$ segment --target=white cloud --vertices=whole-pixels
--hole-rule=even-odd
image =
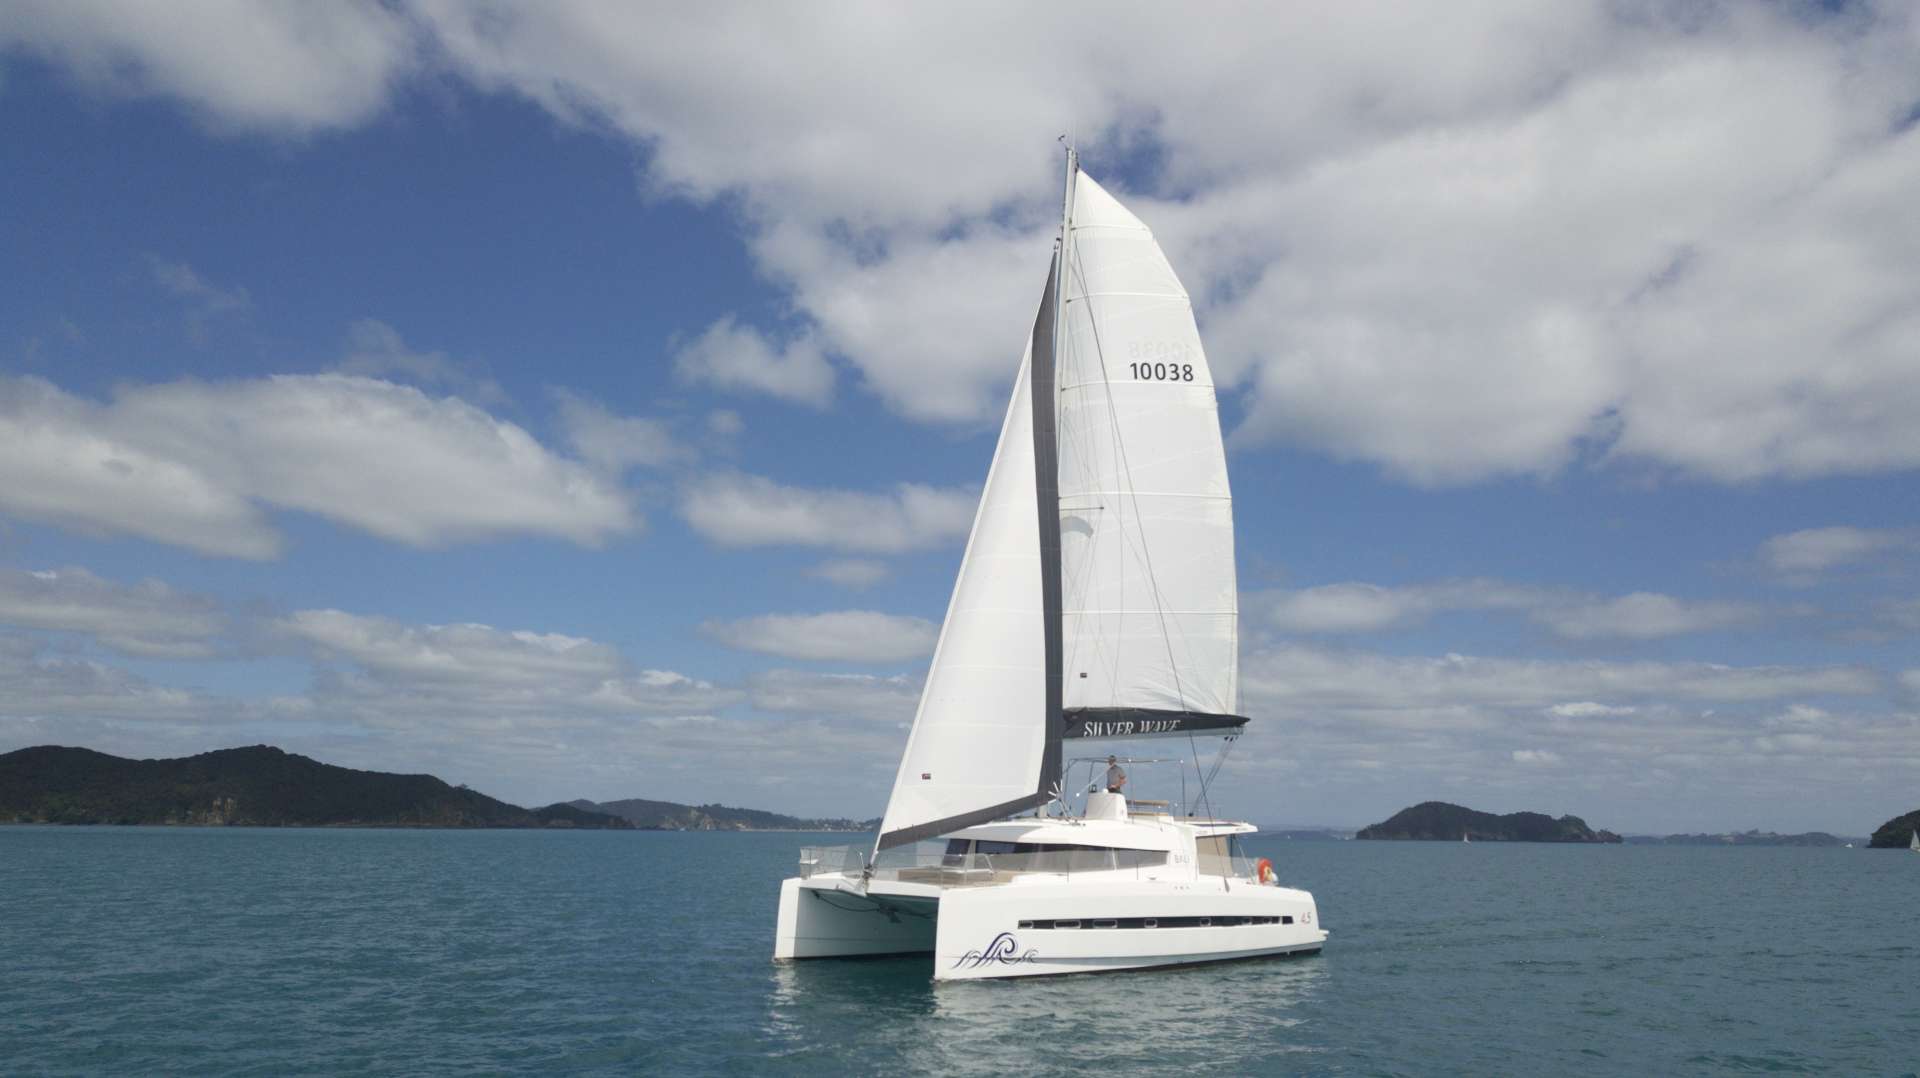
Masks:
[[[578,463],[553,454],[525,431],[455,398],[435,399],[411,388],[366,378],[320,375],[214,382],[189,381],[121,387],[108,405],[94,404],[36,378],[0,378],[0,511],[87,531],[136,535],[213,554],[254,558],[273,558],[282,543],[261,506],[308,511],[398,542],[427,547],[503,534],[535,534],[592,545],[640,525],[626,495]]]
[[[267,559],[279,553],[281,538],[246,494],[162,448],[148,447],[122,432],[105,409],[67,394],[41,379],[0,377],[0,511],[92,533],[131,534],[212,554]]]
[[[97,638],[105,646],[128,655],[155,658],[204,658],[216,653],[216,640],[227,628],[227,620],[216,599],[181,592],[151,578],[130,586],[107,581],[79,567],[36,572],[0,570],[0,625],[36,630],[83,633]]]
[[[1690,600],[1645,591],[1609,598],[1556,589],[1510,584],[1483,578],[1394,587],[1355,582],[1325,585],[1299,590],[1250,594],[1249,606],[1265,608],[1270,623],[1283,632],[1307,634],[1367,633],[1417,625],[1437,614],[1459,611],[1498,611],[1522,613],[1560,637],[1570,639],[1646,639],[1756,625],[1771,612],[1758,604],[1726,600]]]
[[[349,125],[365,119],[380,107],[402,67],[416,58],[406,17],[370,0],[323,4],[245,2],[241,0],[199,0],[189,5],[156,5],[127,0],[75,4],[52,0],[21,0],[8,6],[8,17],[0,26],[0,42],[22,45],[60,62],[92,89],[114,94],[165,94],[183,99],[214,125],[298,133]]]
[[[183,689],[161,686],[112,666],[84,658],[48,655],[44,644],[21,637],[0,635],[0,718],[19,720],[62,720],[60,724],[41,727],[50,735],[65,729],[65,719],[88,718],[158,723],[203,722],[229,716],[236,710],[230,702]]]
[[[675,436],[672,425],[665,419],[614,415],[597,403],[569,392],[557,391],[560,419],[568,441],[581,458],[611,474],[619,475],[634,467],[662,468],[693,461],[697,454]]]
[[[1761,544],[1759,557],[1763,565],[1776,572],[1789,575],[1816,574],[1843,567],[1857,565],[1885,552],[1912,545],[1914,541],[1910,532],[1891,529],[1867,529],[1848,526],[1831,526],[1803,530],[1773,536]]]
[[[493,379],[440,351],[424,352],[409,347],[395,328],[376,319],[360,319],[349,327],[347,353],[337,367],[338,373],[399,380],[425,388],[443,388],[474,403],[490,406],[506,403],[507,395]]]
[[[697,532],[725,546],[800,545],[861,552],[892,553],[941,545],[964,537],[970,528],[977,496],[970,491],[901,483],[889,494],[784,486],[764,477],[727,473],[707,476],[690,484],[682,496],[681,512]]]
[[[862,674],[820,673],[786,670],[772,670],[749,675],[746,683],[751,704],[757,709],[770,712],[846,717],[904,727],[912,722],[919,697],[921,678],[902,675],[883,677]]]
[[[1549,750],[1531,749],[1522,749],[1512,751],[1511,757],[1515,763],[1531,766],[1557,766],[1563,761],[1559,754]]]
[[[1653,593],[1638,592],[1612,599],[1548,606],[1535,611],[1532,615],[1558,635],[1570,639],[1618,638],[1645,639],[1755,625],[1766,616],[1765,608],[1751,603],[1722,600],[1689,601]]]
[[[708,621],[701,626],[702,634],[728,647],[793,659],[875,663],[898,662],[930,656],[938,636],[938,626],[922,618],[855,610],[815,614],[763,615],[731,621]]]
[[[815,407],[824,407],[831,401],[835,372],[815,342],[803,337],[778,346],[752,327],[741,326],[725,317],[676,350],[674,360],[676,375],[683,380],[727,390],[759,392]]]
[[[1249,596],[1257,604],[1266,605],[1271,623],[1283,631],[1302,633],[1363,633],[1416,624],[1437,613],[1454,610],[1502,610],[1525,609],[1547,601],[1550,594],[1541,589],[1511,585],[1489,580],[1467,580],[1394,588],[1356,582],[1325,585],[1294,591],[1285,591]]]
[[[1450,707],[1492,707],[1540,712],[1568,700],[1608,700],[1642,702],[1748,702],[1823,695],[1860,696],[1880,692],[1884,683],[1873,671],[1860,667],[1735,666],[1709,663],[1629,662],[1512,659],[1449,655],[1437,658],[1403,658],[1363,652],[1343,652],[1284,645],[1249,654],[1242,663],[1242,690],[1252,707],[1336,706],[1377,711],[1433,711]]]
[[[807,575],[834,583],[855,590],[864,590],[880,583],[891,575],[891,569],[886,563],[869,559],[847,558],[830,560],[806,569]]]
[[[1904,209],[1920,177],[1920,128],[1903,122],[1920,92],[1920,36],[1910,7],[1880,4],[1819,13],[1763,5],[1629,11],[1600,1],[1523,8],[1343,7],[1339,19],[1287,8],[1248,9],[1209,28],[1172,9],[1103,10],[1094,37],[1080,8],[735,11],[710,7],[665,14],[580,2],[526,6],[422,0],[401,17],[378,5],[169,9],[163,17],[140,5],[30,5],[5,32],[104,85],[176,96],[231,124],[298,132],[369,116],[398,77],[425,67],[643,146],[654,192],[737,209],[759,272],[788,292],[791,348],[725,319],[706,331],[719,347],[694,375],[815,404],[828,399],[835,361],[905,416],[977,423],[997,413],[1037,297],[1052,226],[1058,132],[1079,131],[1095,170],[1121,158],[1147,162],[1132,198],[1163,238],[1197,299],[1221,383],[1246,393],[1238,442],[1290,441],[1429,484],[1551,472],[1584,461],[1729,481],[1885,471],[1919,466],[1920,349],[1920,221]]]
[[[1637,712],[1638,708],[1606,705],[1590,701],[1579,701],[1553,705],[1545,710],[1551,715],[1563,718],[1601,718],[1631,715]]]
[[[206,281],[187,264],[170,262],[150,256],[149,263],[156,282],[172,294],[190,304],[198,316],[209,316],[244,310],[252,304],[246,288],[223,288]]]

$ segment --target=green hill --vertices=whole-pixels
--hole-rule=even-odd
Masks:
[[[1707,834],[1674,834],[1663,836],[1637,835],[1625,837],[1628,844],[1643,845],[1744,846],[1777,846],[1836,847],[1845,845],[1848,840],[1825,832],[1814,832],[1787,834],[1750,830],[1746,832]]]
[[[81,748],[41,746],[0,755],[0,822],[30,823],[523,828],[632,828],[627,820],[562,804],[529,811],[425,774],[405,775],[342,768],[260,744],[174,759],[131,760]]]
[[[641,828],[659,830],[784,830],[864,832],[878,830],[879,820],[858,821],[836,818],[829,819],[801,818],[760,810],[736,808],[717,804],[691,805],[643,799],[626,799],[599,803],[582,799],[565,803],[583,810],[608,814],[622,818]]]
[[[1496,815],[1441,802],[1426,802],[1401,811],[1386,821],[1360,830],[1355,838],[1365,840],[1392,840],[1461,841],[1464,835],[1476,841],[1564,842],[1581,843],[1620,843],[1621,837],[1608,831],[1594,831],[1580,818],[1569,815],[1555,819],[1542,813],[1524,812]]]
[[[1912,836],[1916,831],[1920,831],[1920,809],[1903,815],[1893,818],[1874,831],[1868,844],[1873,848],[1904,848],[1908,846]]]

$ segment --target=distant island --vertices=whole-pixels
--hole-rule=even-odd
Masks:
[[[1629,835],[1624,840],[1627,844],[1644,845],[1734,846],[1775,846],[1834,847],[1847,845],[1852,840],[1823,832],[1788,834],[1750,830],[1746,832],[1711,834],[1676,834],[1663,836]]]
[[[802,818],[760,810],[737,808],[716,804],[692,806],[672,802],[641,799],[628,799],[599,803],[579,798],[566,804],[583,811],[606,814],[623,819],[642,829],[656,830],[739,831],[775,830],[867,832],[877,831],[881,820],[854,821],[840,818]]]
[[[530,810],[424,774],[403,775],[338,767],[262,744],[173,759],[132,760],[82,748],[43,745],[0,755],[0,823],[302,827],[549,828],[645,830],[871,829],[868,825],[841,820],[818,821],[716,805],[690,806],[658,801],[570,802]]]
[[[1869,844],[1871,848],[1907,848],[1914,833],[1920,830],[1920,808],[1888,821],[1873,832]]]
[[[561,804],[528,810],[424,774],[403,775],[338,767],[262,744],[171,759],[131,760],[83,748],[40,746],[0,755],[0,822],[27,823],[240,826],[350,826],[492,828],[632,828],[630,821]]]
[[[1442,802],[1430,801],[1405,809],[1383,822],[1361,829],[1354,837],[1366,840],[1462,841],[1463,837],[1475,841],[1589,843],[1621,843],[1621,836],[1608,831],[1594,831],[1580,818],[1569,815],[1555,819],[1542,813],[1524,812],[1496,815]]]

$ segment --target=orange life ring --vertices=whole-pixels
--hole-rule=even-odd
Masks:
[[[1256,862],[1256,873],[1258,881],[1262,884],[1275,882],[1277,875],[1271,860],[1263,857]]]

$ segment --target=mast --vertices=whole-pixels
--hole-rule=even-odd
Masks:
[[[1058,438],[1059,400],[1058,373],[1064,330],[1071,220],[1078,167],[1078,153],[1070,143],[1066,146],[1061,223],[1048,289],[1050,305],[1045,356],[1036,347],[1031,366],[1036,508],[1039,540],[1045,683],[1042,761],[1039,776],[1041,806],[1060,795],[1063,774],[1064,704],[1064,615]]]

